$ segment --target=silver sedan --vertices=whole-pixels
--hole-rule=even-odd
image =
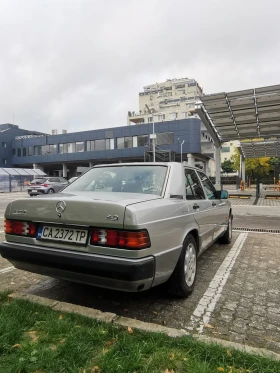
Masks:
[[[230,243],[232,236],[232,212],[227,192],[216,190],[206,175],[200,170],[177,163],[131,163],[95,166],[62,191],[51,196],[40,196],[34,199],[22,199],[9,203],[5,213],[5,227],[6,239],[0,246],[0,253],[16,267],[28,271],[102,287],[134,292],[142,291],[166,282],[170,292],[179,297],[187,297],[194,288],[197,271],[197,257],[218,239],[223,243]]]

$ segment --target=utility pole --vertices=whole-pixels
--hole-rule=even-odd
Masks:
[[[184,139],[181,143],[179,137],[178,140],[181,146],[181,164],[182,162],[182,147],[185,141]]]
[[[151,137],[153,141],[153,162],[155,162],[155,145],[156,137],[155,133],[154,120],[154,116],[152,112],[147,104],[145,104],[146,107],[150,115],[151,113],[152,117],[153,121],[152,119],[153,132],[152,137],[150,135],[150,139]]]

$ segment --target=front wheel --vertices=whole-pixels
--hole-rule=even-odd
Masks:
[[[233,218],[231,214],[230,213],[228,220],[227,230],[225,232],[221,238],[220,236],[219,242],[223,244],[227,244],[231,243],[232,239],[232,222]]]
[[[194,288],[196,278],[197,268],[197,243],[192,235],[188,235],[185,240],[182,251],[174,271],[170,278],[168,282],[169,293],[177,297],[181,298],[185,298],[191,294]]]

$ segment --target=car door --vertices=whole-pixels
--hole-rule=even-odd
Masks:
[[[206,198],[201,182],[195,170],[189,168],[185,168],[186,186],[186,199],[190,201],[190,210],[193,212],[195,220],[196,220],[199,226],[199,233],[201,241],[201,251],[203,251],[211,244],[213,240],[213,236],[215,228],[215,224],[212,217],[212,210],[213,212],[212,202]]]
[[[60,187],[59,191],[63,189],[69,184],[68,180],[64,179],[65,178],[61,178],[59,179],[60,183]]]
[[[218,194],[214,186],[207,176],[202,172],[198,171],[199,176],[208,200],[211,201],[213,209],[212,216],[215,221],[215,228],[213,238],[214,240],[220,236],[224,231],[226,223],[227,225],[228,212],[228,208],[225,202],[219,198],[218,199]]]
[[[60,183],[60,179],[57,177],[52,177],[54,178],[50,178],[49,180],[51,188],[55,190],[54,191],[57,193],[60,189],[61,191],[62,187]]]

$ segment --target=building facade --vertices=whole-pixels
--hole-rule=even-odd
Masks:
[[[32,136],[40,134],[39,132],[26,130],[20,128],[16,125],[7,123],[8,124],[0,124],[0,168],[3,167],[12,167],[13,165],[13,152],[13,141],[19,136],[26,136],[24,137]]]
[[[134,126],[127,126],[79,132],[53,135],[49,135],[37,133],[30,134],[30,130],[20,136],[17,132],[12,141],[6,156],[8,167],[36,168],[40,169],[51,175],[61,175],[69,177],[75,176],[79,169],[102,163],[127,162],[144,161],[144,155],[150,148],[150,137],[153,132],[153,127],[151,123]],[[209,161],[211,157],[201,152],[203,145],[201,141],[201,120],[196,118],[189,118],[178,121],[169,121],[162,123],[155,123],[155,132],[157,136],[157,146],[162,150],[168,150],[176,153],[176,161],[180,161],[181,153],[181,147],[180,142],[184,141],[182,148],[182,155],[183,161],[190,161],[207,165],[209,172]]]
[[[139,92],[139,108],[138,112],[132,111],[128,111],[127,125],[139,124],[155,122],[161,122],[185,119],[191,117],[199,117],[195,113],[195,104],[200,98],[203,93],[202,89],[196,80],[185,78],[179,79],[169,79],[165,82],[152,84],[144,87],[144,91]]]

